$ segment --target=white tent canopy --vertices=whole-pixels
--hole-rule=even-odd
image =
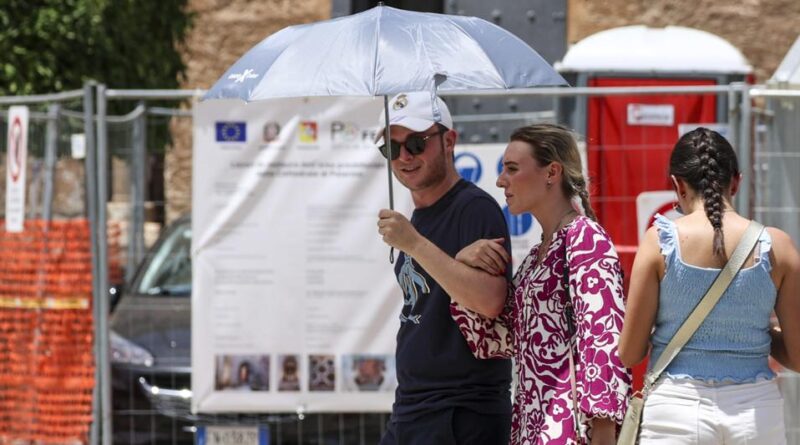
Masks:
[[[693,73],[749,74],[753,69],[741,52],[734,46],[719,36],[700,30],[676,26],[670,26],[663,28],[651,28],[639,25],[611,29],[594,34],[580,41],[569,49],[561,62],[555,65],[560,72],[604,72]]]
[[[800,87],[800,35],[796,40],[769,81],[770,84],[777,84],[781,86],[785,85],[789,86]]]

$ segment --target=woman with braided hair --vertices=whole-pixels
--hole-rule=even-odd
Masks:
[[[542,241],[534,246],[518,268],[510,287],[504,312],[497,319],[489,319],[451,305],[451,313],[477,358],[515,357],[517,388],[514,398],[511,444],[615,444],[616,425],[621,423],[625,411],[631,375],[618,359],[617,346],[623,319],[622,275],[617,253],[605,230],[597,223],[591,207],[575,138],[572,132],[558,125],[540,124],[523,127],[514,131],[503,157],[503,168],[496,185],[504,189],[509,211],[514,214],[532,213],[543,229]],[[501,239],[477,241],[457,254],[456,260],[493,274],[503,274],[511,261]]]
[[[769,354],[787,368],[800,370],[800,255],[787,234],[777,228],[767,228],[761,234],[753,251],[709,314],[661,375],[646,399],[639,438],[642,444],[786,444],[782,398],[775,381],[775,374],[768,365]],[[643,360],[652,345],[650,365],[656,362],[673,336],[704,295],[742,238],[750,221],[736,212],[730,201],[740,186],[740,173],[734,149],[720,134],[705,128],[699,128],[682,136],[674,147],[670,161],[670,176],[677,194],[678,208],[685,215],[674,221],[658,216],[641,243],[634,262],[619,353],[623,364],[633,366]],[[770,327],[773,310],[781,327]]]

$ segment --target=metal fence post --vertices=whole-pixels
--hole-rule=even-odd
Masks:
[[[86,181],[87,213],[90,229],[90,239],[92,254],[93,309],[93,314],[95,322],[95,349],[94,353],[95,359],[95,381],[92,402],[92,410],[93,414],[90,432],[90,444],[99,445],[100,435],[100,428],[99,421],[101,417],[100,395],[101,377],[99,367],[100,359],[100,353],[97,322],[99,318],[98,303],[102,296],[98,280],[99,271],[98,254],[99,231],[97,225],[96,179],[93,173],[96,169],[96,161],[94,123],[94,83],[90,82],[84,85],[83,109],[84,129],[86,156],[84,161]]]
[[[129,232],[128,251],[125,278],[126,283],[130,282],[137,265],[144,255],[144,209],[146,173],[145,168],[146,159],[147,117],[147,110],[144,102],[140,102],[135,111],[136,117],[133,123],[131,162],[131,177],[130,188],[132,208],[130,220],[131,226]]]
[[[742,177],[738,195],[737,208],[742,215],[748,218],[753,218],[753,208],[751,200],[752,193],[754,186],[754,180],[753,155],[751,146],[752,138],[752,102],[750,94],[750,87],[745,84],[741,84],[741,106],[739,134],[738,155]]]
[[[49,223],[52,217],[53,186],[54,178],[54,173],[57,155],[57,147],[59,132],[58,125],[58,121],[60,114],[60,104],[52,104],[48,106],[46,133],[44,182],[44,191],[42,216],[43,220]],[[46,226],[46,229],[50,226]]]
[[[740,89],[739,84],[737,83],[729,85],[728,96],[728,124],[729,128],[728,139],[733,147],[739,147],[740,115],[740,103],[738,98],[738,94]]]
[[[573,120],[572,124],[574,129],[580,134],[586,137],[588,134],[588,111],[590,98],[586,96],[580,96],[576,98],[576,105],[573,114]],[[584,73],[580,73],[576,84],[580,87],[584,87],[588,82],[588,76]],[[588,142],[588,136],[587,138],[587,144]]]
[[[112,445],[111,398],[108,317],[109,306],[108,295],[108,239],[107,220],[108,182],[108,160],[106,116],[106,106],[107,102],[105,85],[101,84],[97,88],[97,169],[89,174],[97,174],[97,225],[99,229],[98,236],[98,282],[100,289],[100,294],[97,303],[96,333],[98,340],[100,379],[101,433],[102,445]]]

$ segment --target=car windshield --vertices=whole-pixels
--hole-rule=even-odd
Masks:
[[[191,291],[191,258],[190,254],[191,242],[191,226],[188,222],[175,228],[151,255],[151,259],[147,262],[136,290],[137,294],[152,295],[189,295]]]

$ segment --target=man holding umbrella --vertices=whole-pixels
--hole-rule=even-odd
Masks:
[[[451,305],[459,305],[491,318],[500,314],[504,306],[510,267],[504,276],[494,276],[456,261],[455,254],[477,239],[503,238],[510,253],[508,231],[502,212],[494,199],[475,185],[461,179],[454,166],[454,149],[457,138],[449,111],[443,101],[426,91],[396,95],[389,103],[390,143],[381,145],[381,152],[390,159],[393,173],[402,184],[410,190],[415,207],[410,221],[400,213],[385,208],[379,212],[378,230],[387,244],[401,251],[394,270],[404,295],[404,305],[400,315],[401,324],[397,337],[396,363],[399,384],[388,429],[382,440],[381,445],[454,443],[461,444],[505,444],[509,441],[511,409],[510,393],[511,363],[506,359],[483,360],[475,359],[451,314]],[[381,115],[382,135],[386,119]]]

